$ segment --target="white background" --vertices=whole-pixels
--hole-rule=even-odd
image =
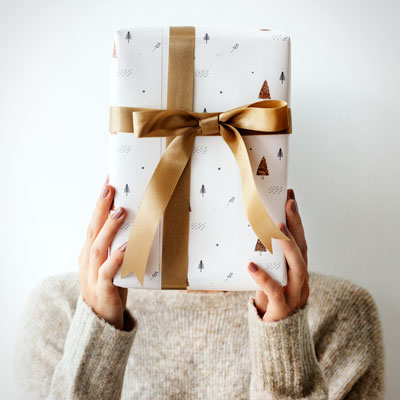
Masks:
[[[383,323],[386,355],[387,399],[395,399],[400,391],[400,382],[396,377],[400,348],[398,340],[400,333],[399,306],[400,301],[398,252],[400,203],[399,130],[394,120],[399,116],[399,36],[398,27],[399,3],[394,0],[374,1],[370,0],[236,1],[133,1],[21,0],[17,2],[0,0],[0,139],[1,207],[0,244],[2,324],[0,385],[4,398],[13,399],[12,371],[13,339],[21,309],[32,286],[49,274],[78,269],[78,255],[83,243],[89,219],[107,172],[108,118],[110,61],[114,29],[137,25],[249,25],[279,30],[291,36],[292,50],[292,94],[291,98],[294,133],[291,138],[291,158],[289,162],[289,187],[294,187],[309,246],[309,269],[346,278],[368,289],[376,299]]]

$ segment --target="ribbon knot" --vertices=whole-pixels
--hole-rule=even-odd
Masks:
[[[199,120],[199,126],[201,129],[201,135],[208,135],[219,134],[219,114],[215,114],[217,115],[212,115]]]

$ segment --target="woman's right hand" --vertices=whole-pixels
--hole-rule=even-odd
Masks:
[[[113,283],[113,279],[119,268],[123,260],[126,242],[121,247],[117,249],[108,257],[108,248],[111,244],[117,231],[122,223],[126,215],[125,209],[119,208],[110,215],[110,209],[113,202],[115,190],[112,186],[108,185],[108,176],[105,184],[98,199],[89,224],[87,228],[87,233],[85,242],[79,256],[79,264],[80,268],[79,275],[82,297],[85,302],[92,308],[94,312],[106,321],[121,330],[129,328],[124,326],[124,313],[127,297],[127,289],[115,286]]]

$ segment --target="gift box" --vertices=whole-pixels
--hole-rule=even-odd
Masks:
[[[121,287],[153,289],[229,290],[255,290],[259,288],[247,270],[248,261],[253,261],[283,285],[287,282],[285,258],[279,241],[288,239],[275,225],[286,221],[285,209],[290,128],[290,36],[273,30],[244,27],[158,27],[135,27],[116,32],[112,48],[109,165],[109,184],[115,187],[114,209],[120,206],[126,208],[127,214],[109,249],[109,255],[119,246],[128,241],[122,265],[114,278],[114,284]]]

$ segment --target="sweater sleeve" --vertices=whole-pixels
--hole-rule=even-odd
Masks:
[[[21,399],[101,399],[120,399],[126,365],[137,327],[136,321],[127,309],[124,314],[124,321],[131,330],[119,330],[97,315],[88,304],[84,302],[80,293],[73,298],[71,289],[61,280],[51,277],[43,281],[32,291],[22,317],[20,334],[17,340],[16,377]]]
[[[313,315],[313,324],[317,322],[316,318],[320,318],[314,341],[308,321],[310,302],[283,320],[272,322],[263,321],[258,314],[253,297],[249,297],[248,308],[251,360],[250,399],[328,399],[348,399],[384,399],[385,389],[384,349],[382,327],[377,305],[372,295],[366,289],[346,281],[335,289],[336,295],[328,300],[319,299],[314,306],[324,309],[324,312]]]
[[[292,314],[282,320],[271,322],[263,321],[259,315],[254,302],[254,297],[250,297],[248,304],[249,340],[251,356],[250,400],[285,399],[328,399],[328,385],[323,373],[317,361],[307,318],[309,306],[308,302],[303,308],[297,310]]]

